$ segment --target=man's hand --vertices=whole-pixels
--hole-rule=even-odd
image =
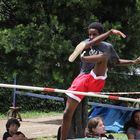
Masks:
[[[140,64],[140,55],[138,58],[134,60],[134,64]]]
[[[126,38],[126,35],[120,31],[115,29],[111,29],[112,34],[118,35],[124,37],[122,38]]]

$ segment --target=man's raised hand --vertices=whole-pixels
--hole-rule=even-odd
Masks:
[[[112,34],[118,35],[124,38],[126,38],[126,35],[120,31],[115,29],[111,29]]]
[[[140,55],[138,58],[134,60],[134,64],[140,64]]]

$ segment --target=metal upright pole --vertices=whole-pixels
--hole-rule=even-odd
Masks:
[[[16,88],[13,88],[13,107],[16,107]],[[16,75],[14,78],[14,85],[16,85]]]

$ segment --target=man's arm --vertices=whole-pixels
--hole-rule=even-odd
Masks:
[[[70,55],[68,60],[71,62],[73,62],[77,57],[83,50],[91,47],[91,46],[99,43],[105,39],[110,35],[113,34],[121,36],[124,38],[126,37],[123,33],[115,29],[111,29],[111,30],[107,32],[96,37],[88,42],[83,41],[78,44],[72,54]]]
[[[99,43],[107,38],[108,36],[113,34],[116,35],[122,36],[124,38],[127,36],[120,31],[115,29],[110,29],[112,30],[108,31],[107,32],[100,35],[91,40],[92,41],[87,42],[85,48],[89,48],[91,46]]]
[[[140,55],[137,59],[133,60],[119,59],[117,63],[115,64],[119,65],[123,65],[136,64],[140,64]]]

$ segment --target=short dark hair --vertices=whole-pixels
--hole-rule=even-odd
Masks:
[[[9,130],[10,125],[15,124],[19,127],[20,127],[20,123],[16,118],[12,118],[8,120],[6,124],[6,128],[8,132]]]
[[[98,22],[94,22],[90,24],[89,23],[88,30],[90,29],[94,29],[98,30],[99,34],[102,34],[104,32],[104,28],[102,24]]]

